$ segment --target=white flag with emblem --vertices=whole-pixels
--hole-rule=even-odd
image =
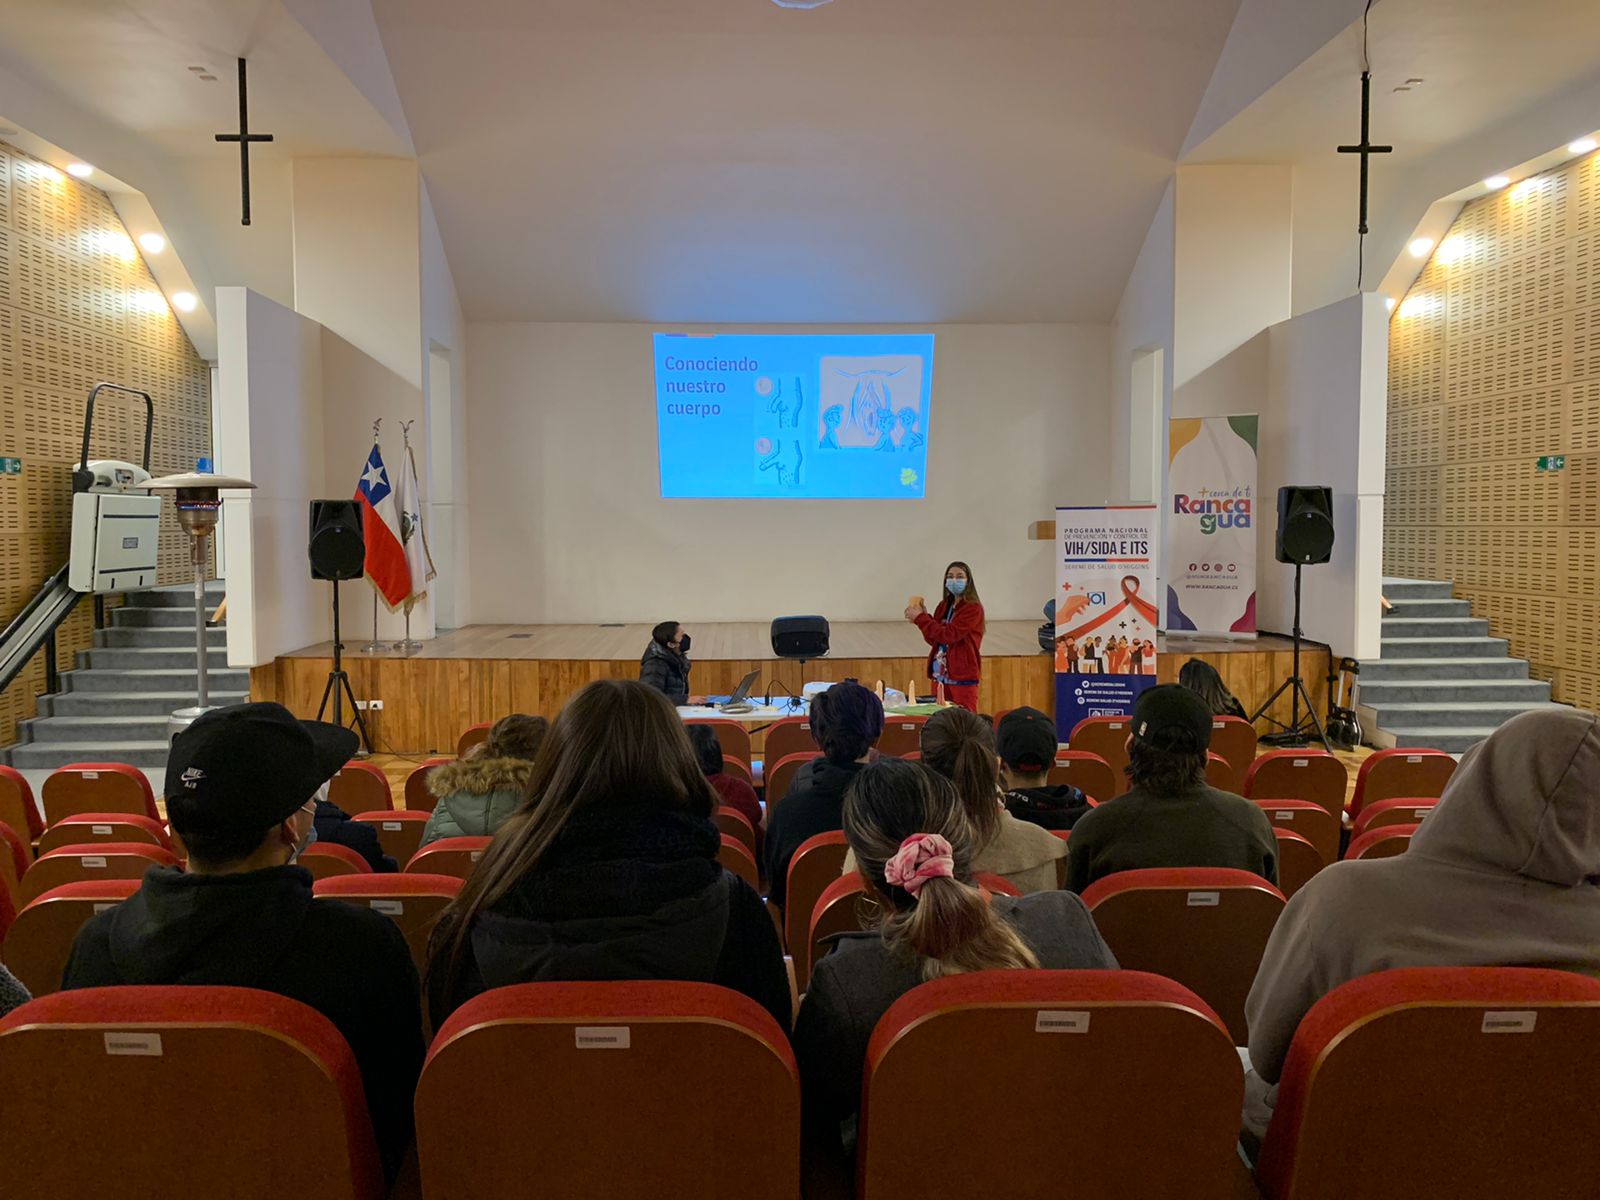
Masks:
[[[437,576],[427,546],[420,512],[421,508],[420,495],[413,453],[407,443],[396,499],[400,511],[401,539],[410,575],[411,591],[406,603],[411,604],[426,594],[428,581]]]

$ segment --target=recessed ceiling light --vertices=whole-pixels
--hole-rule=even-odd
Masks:
[[[148,232],[138,236],[139,245],[149,254],[158,254],[166,250],[167,242],[163,235],[155,232]]]
[[[1413,257],[1420,258],[1425,257],[1432,249],[1434,245],[1433,239],[1426,237],[1419,237],[1414,239],[1409,243],[1408,248]]]
[[[208,73],[203,73],[196,77],[201,81],[210,82],[214,82],[218,79],[216,75]]]
[[[1387,310],[1392,312],[1395,308],[1397,304],[1397,300],[1391,296],[1389,297],[1385,297],[1385,306]]]
[[[1405,79],[1404,83],[1409,86],[1421,85],[1426,81],[1420,77],[1410,77]]]
[[[1411,91],[1411,87],[1401,85],[1403,86],[1396,86],[1392,89],[1394,93],[1403,93]]]
[[[87,179],[93,172],[93,168],[88,164],[80,162],[75,162],[68,165],[66,168],[67,173],[78,179]]]
[[[1483,183],[1486,188],[1491,191],[1501,189],[1505,187],[1511,182],[1508,176],[1502,175],[1495,175],[1485,179]]]
[[[789,9],[814,9],[831,2],[831,0],[771,0],[775,5]]]
[[[1600,144],[1594,137],[1586,137],[1575,140],[1567,146],[1568,151],[1574,154],[1585,154],[1600,148]]]
[[[172,294],[171,299],[174,306],[179,310],[185,312],[192,312],[197,306],[198,302],[197,298],[192,292],[180,291]]]

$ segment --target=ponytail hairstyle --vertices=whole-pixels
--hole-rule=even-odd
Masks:
[[[890,950],[903,949],[917,959],[923,979],[990,969],[1038,969],[1037,957],[1007,921],[995,913],[989,901],[971,881],[971,861],[975,852],[974,831],[950,782],[919,763],[896,759],[883,759],[861,770],[846,793],[842,825],[862,876],[885,902],[879,928]],[[952,873],[915,880],[915,893],[887,880],[888,866],[906,843],[932,834],[948,843]]]
[[[1001,825],[1000,808],[1002,793],[994,728],[992,723],[964,708],[950,706],[929,717],[922,729],[920,741],[922,761],[940,775],[952,782],[972,827],[978,851],[984,848],[999,834]]]
[[[549,721],[545,717],[515,713],[500,719],[492,726],[486,739],[468,752],[468,758],[513,758],[531,761],[535,759],[550,727]]]

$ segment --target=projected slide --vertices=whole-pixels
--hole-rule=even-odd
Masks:
[[[673,498],[911,499],[925,495],[934,335],[723,335],[704,337],[657,333],[654,344],[661,496]]]

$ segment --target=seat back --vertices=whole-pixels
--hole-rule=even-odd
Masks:
[[[1010,897],[1019,897],[1023,894],[1010,880],[1003,876],[988,872],[978,872],[973,874],[973,883],[994,895],[1000,895]],[[1056,860],[1060,862],[1065,860]]]
[[[1359,769],[1349,811],[1353,820],[1359,818],[1365,805],[1384,799],[1400,797],[1440,797],[1455,769],[1456,762],[1450,755],[1433,749],[1413,748],[1397,748],[1375,752],[1363,761]]]
[[[767,766],[766,777],[769,781],[771,766],[784,757],[793,754],[818,753],[819,749],[810,732],[810,725],[808,716],[791,716],[781,718],[771,723],[765,733],[763,747],[763,758]]]
[[[1273,800],[1261,799],[1254,802],[1263,810],[1274,827],[1294,832],[1309,842],[1316,848],[1324,864],[1336,861],[1339,855],[1341,823],[1337,815],[1316,801],[1310,800]]]
[[[1277,840],[1279,888],[1286,898],[1292,898],[1295,893],[1331,860],[1324,857],[1316,845],[1299,832],[1275,825],[1274,832]]]
[[[30,785],[20,772],[10,766],[0,766],[0,821],[10,826],[29,843],[38,838],[43,831],[44,825]]]
[[[27,1084],[8,1088],[5,1120],[0,1122],[0,1158],[8,1195],[73,1200],[133,1195],[214,1196],[225,1193],[231,1200],[282,1200],[286,1197],[380,1200],[386,1191],[355,1058],[330,1020],[307,1006],[274,994],[234,987],[121,987],[60,992],[32,1001],[0,1020],[0,1078]],[[198,1136],[192,1120],[156,1119],[156,1114],[200,1114],[217,1136]]]
[[[153,792],[145,773],[125,764],[100,762],[77,762],[59,768],[47,777],[41,789],[46,827],[67,816],[79,813],[134,813],[160,820]]]
[[[1127,870],[1101,878],[1084,891],[1082,898],[1118,962],[1126,969],[1152,972],[1180,982],[1204,999],[1223,1021],[1240,1046],[1247,1042],[1244,1004],[1274,924],[1286,901],[1282,893],[1261,877],[1245,871],[1215,868]]]
[[[760,888],[759,871],[752,852],[737,836],[722,834],[720,838],[720,847],[717,859],[725,869],[744,880],[759,894]]]
[[[1234,791],[1233,781],[1234,775],[1233,767],[1226,759],[1212,751],[1208,751],[1205,775],[1206,782],[1210,787],[1224,791]]]
[[[881,755],[892,757],[901,757],[911,752],[920,750],[920,735],[928,717],[917,715],[886,714],[882,733],[875,746]]]
[[[1003,1195],[1008,1200],[1057,1200],[1061,1197],[1183,1197],[1187,1200],[1229,1200],[1238,1171],[1235,1146],[1244,1081],[1233,1041],[1203,1000],[1173,981],[1133,971],[1007,971],[952,975],[920,985],[897,1000],[878,1023],[867,1050],[857,1153],[858,1197],[864,1200],[916,1197],[934,1200]],[[1062,1147],[1061,1103],[1065,1096],[1093,1099],[1073,1106],[1071,1156]]]
[[[1499,1200],[1513,1196],[1591,1197],[1600,1178],[1600,1108],[1573,1100],[1587,1094],[1600,1067],[1600,981],[1573,973],[1520,968],[1411,968],[1365,976],[1335,989],[1311,1008],[1296,1030],[1281,1076],[1275,1114],[1261,1151],[1257,1176],[1267,1200],[1306,1200],[1336,1196],[1447,1196],[1455,1200]]]
[[[828,884],[814,904],[805,941],[808,973],[828,950],[827,939],[841,933],[858,931],[866,928],[873,896],[871,890],[858,873],[841,875]],[[791,955],[798,948],[791,942]]]
[[[727,805],[720,805],[714,810],[712,818],[722,835],[732,837],[740,841],[753,859],[756,847],[756,839],[754,827],[747,816],[739,810]]]
[[[748,762],[725,755],[723,761],[723,773],[738,778],[747,784],[754,785],[754,776]]]
[[[12,902],[14,908],[20,906],[20,882],[32,860],[24,838],[6,822],[0,820],[0,891],[4,891]]]
[[[793,961],[797,987],[803,992],[809,979],[810,957],[807,934],[815,904],[830,885],[840,877],[848,848],[844,833],[836,830],[815,835],[803,842],[790,859],[786,883],[786,905],[784,913],[784,931],[786,944]]]
[[[463,880],[467,878],[492,839],[486,836],[463,836],[440,839],[423,846],[404,867],[406,873],[441,874],[454,876]]]
[[[487,740],[493,724],[492,722],[483,722],[468,727],[459,737],[456,749],[456,758],[463,758],[472,749]]]
[[[787,792],[799,770],[808,762],[822,757],[820,750],[814,750],[789,754],[778,760],[768,759],[764,774],[764,792],[770,826],[771,813]]]
[[[355,815],[354,819],[375,829],[383,852],[401,865],[407,863],[420,847],[430,812],[406,810],[375,810]]]
[[[363,856],[347,846],[319,841],[309,846],[299,855],[298,864],[310,872],[314,881],[340,875],[372,873],[371,866]]]
[[[1330,753],[1320,750],[1285,749],[1265,752],[1251,764],[1245,776],[1244,795],[1255,800],[1294,799],[1315,802],[1336,816],[1344,811],[1348,786],[1348,773],[1342,761]]]
[[[462,880],[454,876],[406,872],[398,874],[392,873],[347,874],[322,878],[314,882],[315,896],[333,898],[361,907],[368,907],[392,919],[405,937],[420,974],[426,965],[428,940],[439,915],[459,891]]]
[[[151,844],[122,842],[87,845],[68,845],[42,855],[31,865],[21,881],[18,899],[24,906],[51,889],[70,883],[88,880],[140,879],[152,865],[173,866],[179,861],[171,852]]]
[[[684,720],[686,726],[705,726],[712,729],[725,757],[735,758],[747,765],[752,759],[752,746],[748,727],[741,722],[726,718],[711,718],[695,717]]]
[[[1351,840],[1343,857],[1346,861],[1392,857],[1404,853],[1408,848],[1411,837],[1420,826],[1416,824],[1388,824],[1369,829]]]
[[[1048,782],[1051,786],[1065,784],[1077,787],[1087,795],[1102,802],[1112,799],[1128,790],[1125,780],[1121,781],[1109,763],[1097,754],[1079,750],[1058,750],[1048,774]]]
[[[1231,770],[1230,782],[1224,790],[1242,795],[1247,774],[1256,757],[1258,742],[1256,730],[1250,722],[1234,716],[1213,716],[1210,751],[1226,760]]]
[[[329,783],[329,800],[349,815],[373,811],[393,809],[393,796],[387,777],[383,771],[371,763],[363,761],[350,761],[333,776]]]
[[[105,879],[68,884],[47,891],[19,912],[4,940],[0,958],[35,998],[58,991],[74,940],[85,922],[136,892],[141,885],[138,879]]]
[[[1125,745],[1131,729],[1131,718],[1123,716],[1111,717],[1089,717],[1079,722],[1074,728],[1069,739],[1069,746],[1073,750],[1096,754],[1107,762],[1116,777],[1121,779],[1130,759]],[[1107,800],[1112,797],[1096,797]]]
[[[453,762],[454,758],[438,756],[429,758],[410,772],[406,779],[404,787],[404,800],[406,810],[432,812],[438,799],[431,792],[428,787],[428,778],[437,767]]]
[[[415,1096],[421,1188],[429,1200],[504,1200],[527,1196],[736,1196],[744,1200],[794,1200],[799,1195],[800,1117],[798,1073],[786,1034],[763,1008],[737,992],[700,983],[651,981],[615,983],[540,983],[499,988],[468,1001],[445,1022],[434,1039]],[[688,1097],[713,1097],[717,1103],[689,1102]]]
[[[144,842],[172,851],[174,847],[167,828],[159,821],[140,814],[124,813],[87,813],[65,817],[50,826],[39,838],[40,854],[68,845],[85,845],[106,842]]]
[[[1353,833],[1358,836],[1374,828],[1403,824],[1417,825],[1423,822],[1438,804],[1438,798],[1398,797],[1378,801],[1365,805],[1359,818],[1355,821]]]

